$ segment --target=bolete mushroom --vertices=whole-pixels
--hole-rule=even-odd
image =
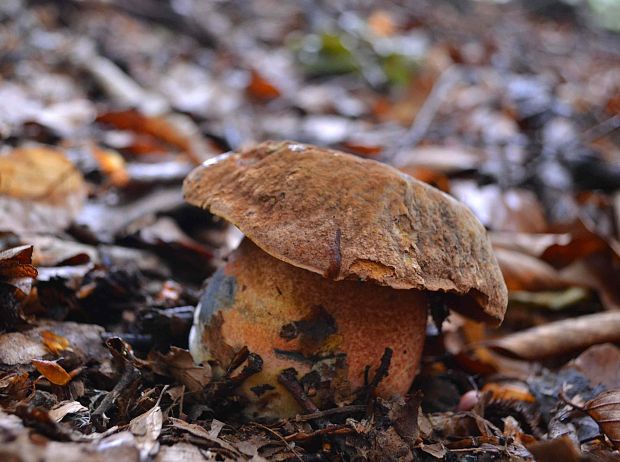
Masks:
[[[436,301],[474,319],[498,325],[503,320],[508,293],[485,231],[469,209],[451,197],[384,164],[340,152],[288,141],[263,143],[244,151],[225,154],[198,166],[184,181],[185,200],[225,219],[238,227],[247,236],[229,258],[227,264],[212,276],[198,306],[189,345],[195,361],[210,361],[220,375],[243,346],[263,357],[263,370],[244,382],[238,391],[249,400],[248,412],[255,417],[287,417],[303,410],[278,380],[283,370],[294,368],[301,383],[311,392],[314,403],[324,407],[360,388],[378,366],[387,347],[393,351],[387,377],[383,379],[375,392],[384,397],[407,393],[416,374],[424,341],[429,302]]]

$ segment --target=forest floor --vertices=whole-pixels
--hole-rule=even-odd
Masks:
[[[180,0],[7,0],[0,2],[0,224],[0,446],[0,461],[110,461],[290,460],[609,461],[620,457],[620,266],[620,36],[597,25],[597,17],[584,5],[551,1],[491,2],[216,1]],[[189,329],[203,283],[224,260],[237,238],[223,222],[182,202],[181,182],[194,166],[218,154],[268,139],[289,139],[333,148],[390,164],[445,191],[467,204],[488,230],[511,297],[506,318],[500,329],[491,329],[453,314],[438,329],[430,322],[420,372],[408,396],[391,400],[373,399],[277,422],[253,422],[242,419],[243,404],[234,393],[245,356],[223,381],[213,381],[209,365],[194,365],[187,349]]]

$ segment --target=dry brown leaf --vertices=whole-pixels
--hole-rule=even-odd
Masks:
[[[578,462],[582,460],[578,449],[573,441],[567,436],[562,436],[564,437],[548,440],[540,441],[526,447],[534,456],[536,461],[543,462]]]
[[[101,170],[109,179],[112,186],[123,187],[128,183],[130,179],[126,167],[125,159],[116,151],[109,149],[105,149],[94,144],[91,147],[91,151]]]
[[[187,154],[192,161],[199,163],[215,153],[205,141],[195,123],[190,119],[179,114],[174,114],[166,116],[147,116],[135,110],[126,110],[101,114],[97,117],[97,121],[110,125],[119,129],[134,132],[136,137],[128,148],[132,152],[136,154],[148,154],[159,153],[168,151],[167,146],[172,146]]]
[[[598,423],[601,429],[618,450],[620,447],[620,389],[616,389],[603,392],[593,399],[587,402],[584,407],[585,411]]]
[[[493,245],[494,249],[501,248],[515,251],[535,257],[540,258],[549,247],[556,245],[565,246],[570,244],[572,240],[571,234],[567,233],[527,233],[511,232],[491,231],[489,236]]]
[[[249,95],[257,99],[265,101],[276,98],[281,95],[280,90],[260,73],[253,69],[251,73],[250,81],[246,89]]]
[[[179,419],[173,418],[169,419],[173,427],[181,431],[187,432],[194,436],[219,445],[219,446],[230,451],[234,454],[238,453],[235,447],[215,434],[198,425],[189,423]]]
[[[163,421],[163,415],[160,407],[157,405],[144,413],[132,419],[129,425],[129,431],[135,436],[136,442],[140,451],[140,456],[141,460],[147,460],[157,452],[158,446],[157,440],[161,432]]]
[[[620,342],[620,312],[604,312],[561,320],[518,332],[487,342],[487,346],[502,353],[528,360],[534,360],[551,357],[587,348],[593,345],[609,342],[613,343]]]
[[[402,167],[400,170],[412,177],[431,185],[445,192],[449,192],[449,180],[443,173],[424,167]]]
[[[46,330],[41,333],[42,342],[47,349],[53,354],[57,355],[61,352],[66,350],[70,348],[70,343],[68,339],[51,331]]]
[[[610,310],[616,310],[620,309],[620,286],[618,283],[620,276],[620,266],[617,259],[609,251],[595,253],[582,258],[561,270],[562,277],[574,281],[579,281],[582,285],[587,286],[597,291],[601,301],[606,308]]]
[[[60,422],[66,415],[74,413],[80,413],[87,412],[89,408],[87,408],[77,401],[67,401],[56,404],[48,413],[50,419],[56,422]]]
[[[166,355],[156,352],[151,353],[150,358],[151,366],[155,372],[164,375],[169,375],[174,378],[180,383],[186,386],[190,392],[201,392],[211,379],[211,370],[209,366],[196,365],[189,351],[173,346],[170,351]]]
[[[90,262],[99,262],[99,257],[97,249],[95,247],[62,238],[46,235],[25,233],[21,235],[23,240],[33,245],[32,264],[39,267],[73,266],[83,264]]]
[[[26,395],[30,393],[31,389],[28,372],[14,372],[3,376],[0,380],[0,394],[7,396],[13,399],[20,400],[26,397]]]
[[[494,248],[494,252],[503,274],[507,286],[510,291],[539,291],[561,289],[571,286],[571,282],[561,276],[557,270],[543,261],[529,255],[519,252],[502,248]]]
[[[87,191],[82,175],[63,154],[50,148],[38,146],[16,149],[4,156],[0,156],[0,225],[2,229],[16,232],[25,231],[34,232],[39,231],[48,233],[65,228],[78,213],[84,201]]]
[[[48,352],[41,341],[41,332],[48,330],[64,337],[68,340],[73,350],[84,363],[94,359],[101,361],[111,357],[108,351],[103,345],[101,337],[104,331],[102,327],[92,324],[80,324],[72,322],[57,323],[53,322],[42,322],[41,326],[25,331],[0,334],[0,363],[11,365],[32,363],[31,361],[45,356]]]
[[[483,157],[480,153],[461,148],[442,146],[423,146],[412,149],[400,151],[394,160],[394,165],[400,169],[405,170],[419,168],[425,168],[440,173],[447,174],[475,169],[480,166]]]
[[[620,388],[620,349],[614,345],[606,342],[605,344],[597,345],[590,347],[569,364],[577,369],[589,379],[593,387],[602,385],[606,390]]]
[[[170,446],[162,446],[155,459],[155,462],[176,462],[180,461],[191,462],[203,462],[205,459],[199,447],[188,443],[181,442]]]
[[[33,246],[29,245],[23,245],[25,246],[14,247],[0,252],[0,278],[20,278],[24,277],[35,278],[37,275],[37,271],[35,267],[31,265],[33,249]]]
[[[70,374],[61,366],[57,362],[45,360],[33,359],[32,363],[37,370],[47,379],[53,384],[63,386],[70,382],[72,378]]]

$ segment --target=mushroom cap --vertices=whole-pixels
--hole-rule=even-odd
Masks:
[[[206,209],[232,223],[265,252],[287,263],[322,275],[333,280],[364,280],[396,289],[411,289],[445,292],[446,306],[474,319],[499,324],[503,319],[507,303],[507,290],[485,229],[466,206],[438,190],[414,179],[387,165],[336,151],[288,141],[267,141],[246,150],[224,154],[206,162],[192,171],[184,181],[184,196],[189,203]]]

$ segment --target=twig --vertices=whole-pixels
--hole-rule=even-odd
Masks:
[[[435,83],[432,89],[408,130],[393,147],[387,150],[384,155],[386,161],[390,162],[399,151],[406,147],[413,147],[422,140],[425,135],[449,91],[461,78],[463,74],[462,66],[456,65],[452,65],[443,71]]]
[[[282,371],[278,376],[278,382],[283,385],[306,412],[312,413],[316,413],[320,411],[318,407],[314,403],[306,394],[296,377],[297,371],[293,368],[289,368]]]
[[[132,0],[118,1],[90,0],[54,0],[59,3],[79,8],[103,9],[101,8],[115,9],[124,13],[140,19],[156,23],[177,33],[185,35],[193,38],[203,46],[211,48],[219,47],[221,45],[214,34],[209,31],[202,23],[191,16],[186,16],[178,13],[165,2],[150,0]],[[37,0],[38,3],[49,3],[49,0]]]
[[[380,364],[376,371],[372,380],[365,388],[365,400],[368,401],[372,396],[375,390],[383,379],[388,376],[393,352],[392,348],[386,347],[384,353],[381,359]]]
[[[252,422],[252,425],[262,429],[273,435],[281,441],[282,441],[289,451],[299,460],[303,462],[303,458],[301,456],[291,444],[284,437],[274,430],[264,425],[257,422]]]
[[[590,128],[583,132],[582,137],[582,142],[586,143],[594,141],[609,134],[610,133],[620,128],[620,115],[615,115]]]
[[[283,438],[286,442],[292,441],[305,441],[314,438],[318,436],[329,435],[341,435],[350,434],[356,432],[352,428],[345,425],[335,425],[328,427],[317,430],[310,433],[301,432],[297,432]]]
[[[97,408],[92,414],[92,421],[99,427],[103,427],[103,417],[106,411],[110,409],[114,403],[114,401],[136,381],[140,378],[140,371],[134,366],[131,363],[127,362],[122,376],[114,387],[103,399]]]
[[[303,422],[327,417],[335,415],[347,414],[351,414],[363,412],[367,411],[367,405],[349,405],[325,410],[316,412],[310,414],[298,415],[296,416],[295,420],[299,422]]]

